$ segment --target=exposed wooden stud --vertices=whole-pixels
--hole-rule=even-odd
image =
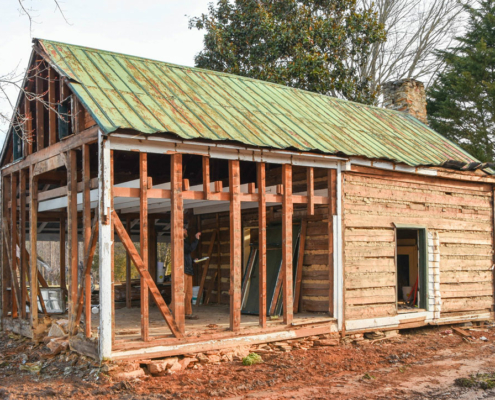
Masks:
[[[143,267],[147,272],[149,268],[148,261],[148,195],[147,197],[148,187],[147,160],[147,153],[142,153],[141,151],[139,163],[140,171],[140,250],[140,255],[143,262]],[[141,291],[140,295],[141,303],[141,337],[143,341],[149,341],[149,302],[148,289],[146,279],[142,276],[140,285]]]
[[[55,72],[53,68],[49,67],[48,95],[49,109],[49,146],[50,146],[56,143],[57,131],[57,114],[55,110],[56,104],[56,79]]]
[[[297,270],[295,286],[294,301],[294,306],[293,313],[299,313],[299,306],[301,295],[300,297],[301,291],[302,275],[305,246],[307,227],[307,219],[304,219],[302,222],[301,232],[299,246],[299,252]]]
[[[59,231],[60,239],[59,237],[60,243],[60,285],[63,290],[67,295],[66,271],[66,219],[65,214],[61,214],[60,219],[59,217],[60,233]]]
[[[308,199],[307,208],[307,215],[314,215],[314,168],[312,167],[308,167],[307,170],[307,195]]]
[[[32,328],[35,329],[38,325],[38,309],[37,305],[38,289],[37,280],[38,280],[37,257],[37,228],[38,206],[38,178],[33,175],[34,165],[31,165],[30,170],[30,199],[31,197],[29,212],[30,210],[30,242],[31,246],[30,259],[30,289],[31,299],[30,297],[31,322]]]
[[[215,192],[222,192],[223,190],[223,185],[222,181],[215,181],[214,184]]]
[[[24,132],[25,136],[25,140],[26,156],[32,154],[33,150],[33,143],[34,139],[32,135],[33,135],[33,122],[31,108],[31,103],[27,95],[25,93],[24,98],[24,103],[25,123]]]
[[[216,217],[216,226],[218,231],[217,248],[217,276],[217,304],[220,304],[221,300],[221,280],[222,276],[221,269],[221,242],[220,235],[221,237],[220,226],[219,215],[217,212]],[[214,281],[212,281],[212,289],[213,287]]]
[[[77,153],[75,149],[68,152],[67,185],[67,205],[68,247],[69,269],[69,292],[68,296],[69,306],[69,331],[73,333],[75,324],[78,283],[78,243],[77,220]]]
[[[237,332],[240,328],[241,316],[241,289],[242,281],[241,277],[242,265],[242,238],[241,215],[240,186],[240,165],[238,160],[229,160],[229,188],[231,197],[230,204],[230,329]]]
[[[90,192],[90,149],[89,145],[82,145],[82,164],[83,172],[82,170],[83,190],[82,194],[83,200],[83,232],[84,248],[85,254],[88,253],[91,243],[91,215]],[[91,268],[86,268],[84,276],[85,309],[85,334],[87,338],[91,337]],[[76,322],[78,325],[80,317],[76,317]],[[96,246],[96,239],[93,245]]]
[[[28,272],[28,267],[25,249],[26,237],[26,208],[27,170],[20,170],[19,174],[19,179],[20,183],[19,188],[20,206],[19,225],[20,241],[19,239],[20,255],[20,274],[21,296],[22,301],[21,314],[22,318],[26,319],[26,312],[25,301],[27,298],[27,284],[26,279]]]
[[[258,194],[259,198],[258,207],[259,235],[258,241],[259,245],[259,324],[261,328],[266,328],[267,324],[266,317],[267,313],[266,282],[266,253],[267,249],[266,238],[266,174],[265,163],[257,163],[257,174]]]
[[[327,181],[328,181],[328,251],[329,279],[329,309],[328,311],[330,316],[334,316],[334,245],[333,222],[333,217],[336,213],[335,206],[335,200],[333,196],[333,191],[335,187],[336,179],[335,175],[335,170],[330,170],[329,168]]]
[[[190,186],[189,179],[183,179],[183,191],[188,191],[190,190]]]
[[[182,181],[182,154],[172,154],[171,158],[171,236],[172,258],[171,275],[172,283],[172,311],[180,333],[185,333],[185,306],[184,301],[185,297],[184,286],[184,233],[183,229],[184,225],[183,206]]]
[[[210,161],[209,157],[203,156],[202,159],[203,184],[203,190],[205,195],[205,199],[208,200],[210,199]]]
[[[256,184],[253,182],[248,184],[248,193],[251,194],[255,194],[256,192]]]
[[[96,213],[95,217],[95,221],[92,227],[90,225],[90,235],[87,246],[85,246],[85,250],[83,262],[84,266],[84,276],[90,273],[98,238],[99,228],[99,222]],[[76,321],[74,330],[72,334],[77,334],[77,328],[79,325],[82,314],[84,302],[84,297],[83,290],[86,288],[81,285],[79,289],[77,300],[77,305],[76,316],[75,321]],[[88,334],[86,331],[86,337],[91,337],[91,329]],[[87,324],[87,317],[85,323]],[[87,325],[86,329],[87,332]]]
[[[155,283],[151,277],[135,247],[127,233],[115,211],[112,211],[112,219],[116,232],[130,256],[140,275],[144,278],[149,289],[158,308],[175,337],[183,337],[183,335],[180,331],[176,322],[172,316],[169,309],[165,303]]]
[[[11,293],[6,289],[12,285],[10,275],[8,269],[4,266],[8,265],[8,255],[9,251],[7,246],[4,244],[9,241],[5,236],[5,231],[2,230],[2,243],[5,243],[1,246],[2,252],[2,266],[3,264],[2,273],[2,317],[7,317],[12,305]],[[2,198],[2,221],[8,221],[8,217],[9,213],[8,211],[9,193],[9,177],[3,175],[2,182],[2,188],[1,192]]]
[[[11,267],[15,276],[15,285],[18,286],[17,275],[18,266],[17,259],[17,240],[18,236],[17,229],[17,199],[18,177],[17,173],[13,173],[10,180],[11,186],[11,200],[12,204],[11,209],[10,227],[11,241],[10,245],[11,253]],[[23,308],[23,300],[20,291],[20,287],[18,287],[18,292],[16,298],[17,307],[21,309],[25,308],[25,305]],[[15,310],[15,307],[13,307],[13,318],[17,312],[21,310]]]
[[[292,167],[289,163],[282,166],[283,193],[282,210],[282,266],[283,288],[283,316],[284,324],[292,324],[293,316],[293,262],[292,258],[293,254],[292,235],[292,216],[293,212],[292,193]]]
[[[43,86],[44,78],[40,74],[39,69],[36,74],[36,94],[37,98],[36,103],[36,134],[37,152],[44,148],[44,106],[41,100],[43,96],[44,90]]]
[[[111,284],[111,321],[112,341],[112,345],[115,341],[115,265],[114,261],[115,251],[115,236],[114,227],[111,223],[110,230],[110,237],[111,241],[110,252],[110,262]],[[114,208],[114,195],[113,191],[114,183],[114,150],[110,150],[110,158],[109,162],[110,176],[110,185],[108,189],[109,193],[110,203],[110,207],[113,212]]]
[[[126,307],[128,308],[132,308],[131,287],[131,261],[128,253],[126,251]],[[126,230],[129,236],[131,235],[131,218],[127,216],[126,221]]]
[[[21,315],[17,313],[18,307],[22,306],[23,301],[21,298],[21,293],[15,265],[15,259],[12,255],[11,246],[12,248],[12,238],[10,234],[10,228],[8,224],[9,220],[3,220],[2,223],[3,235],[4,241],[3,246],[5,247],[7,254],[7,262],[10,273],[11,288],[12,308],[12,318],[16,318]]]

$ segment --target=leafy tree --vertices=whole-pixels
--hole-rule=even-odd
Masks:
[[[366,103],[374,102],[376,92],[371,87],[370,77],[356,73],[361,65],[365,62],[373,44],[385,40],[384,28],[377,20],[376,14],[372,9],[365,10],[358,7],[355,0],[219,0],[216,4],[210,3],[209,13],[190,19],[190,28],[205,29],[204,49],[194,58],[198,67],[236,74]]]
[[[469,15],[469,21],[465,34],[457,39],[460,44],[451,50],[439,52],[438,56],[445,60],[446,68],[438,77],[437,82],[428,90],[428,114],[431,127],[460,145],[478,159],[485,162],[494,161],[495,107],[495,0],[480,0],[473,6],[464,6]]]

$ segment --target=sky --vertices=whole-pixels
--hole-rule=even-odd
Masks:
[[[31,25],[27,16],[23,15],[18,0],[0,0],[0,76],[18,68],[19,72],[25,70],[31,52],[32,38],[41,38],[129,54],[189,66],[194,66],[194,56],[201,50],[204,32],[188,29],[189,18],[207,12],[210,0],[58,0],[64,16],[58,11],[54,0],[23,0],[24,8],[31,10],[33,21]],[[3,144],[7,126],[0,124],[0,145]],[[15,102],[17,98],[17,91],[11,87],[8,93],[10,98]],[[0,100],[0,108],[4,111],[11,110],[7,103]]]

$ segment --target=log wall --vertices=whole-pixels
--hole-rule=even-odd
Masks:
[[[346,173],[343,187],[345,287],[346,319],[361,319],[396,315],[396,291],[395,242],[394,223],[426,226],[430,233],[438,233],[440,245],[440,277],[439,282],[441,298],[440,307],[441,317],[472,311],[486,312],[490,310],[493,302],[492,272],[491,267],[493,263],[492,252],[493,239],[492,190],[490,185],[471,182],[465,182],[358,167],[358,173]]]

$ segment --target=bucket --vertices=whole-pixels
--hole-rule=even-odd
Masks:
[[[412,287],[408,286],[403,286],[402,289],[403,297],[404,301],[409,301],[413,298]],[[407,295],[410,294],[409,296]]]
[[[193,286],[193,290],[192,303],[195,304],[197,300],[198,292],[199,294],[199,288],[201,287],[197,286]]]
[[[158,262],[157,265],[157,283],[163,283],[164,281],[165,274],[164,267],[164,263],[162,262]]]

